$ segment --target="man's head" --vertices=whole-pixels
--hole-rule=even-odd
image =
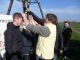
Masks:
[[[64,22],[64,27],[69,27],[69,22],[67,21]]]
[[[13,22],[16,26],[20,26],[23,22],[23,17],[21,13],[14,13],[13,16]]]
[[[50,14],[50,13],[46,15],[46,19],[45,20],[50,22],[54,24],[57,24],[57,16],[54,14]]]

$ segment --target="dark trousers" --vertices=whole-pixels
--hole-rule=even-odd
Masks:
[[[22,56],[22,60],[36,60],[35,55],[36,54],[23,54]]]
[[[7,52],[6,53],[6,60],[22,60],[22,57],[20,52],[17,52],[10,54]]]
[[[66,47],[64,47],[63,53],[63,57],[67,56],[68,57],[69,57],[70,49],[70,47],[68,46]]]
[[[22,56],[22,60],[30,60],[30,55],[28,54],[23,54]]]

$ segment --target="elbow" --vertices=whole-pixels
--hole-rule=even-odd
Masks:
[[[51,34],[49,33],[44,36],[47,37]]]
[[[46,31],[45,29],[43,33],[44,37],[46,37],[50,36],[50,32],[51,33],[49,29],[46,29]]]
[[[44,34],[44,37],[48,37],[50,34],[50,32],[48,32]]]

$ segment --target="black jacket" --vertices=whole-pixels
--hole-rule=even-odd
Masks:
[[[37,34],[34,33],[30,31],[23,29],[22,33],[23,37],[23,44],[22,53],[25,54],[29,53],[29,54],[33,52],[33,50],[35,50],[36,45],[37,41],[36,43],[37,39]]]
[[[14,26],[12,22],[9,22],[7,25],[7,29],[4,34],[5,42],[5,46],[6,52],[10,53],[11,55],[11,53],[20,52],[22,48],[22,35],[20,31],[19,26],[15,27],[17,26]]]
[[[40,18],[32,12],[31,11],[27,13],[29,13],[29,15],[32,15],[34,20],[39,24],[42,25],[44,25],[44,19]]]
[[[55,53],[59,54],[58,53],[61,51],[59,50],[63,50],[63,41],[62,30],[59,26],[58,24],[57,26],[57,34],[56,39],[55,46],[54,50],[55,48]]]
[[[69,27],[65,28],[65,26],[62,33],[63,35],[63,40],[64,38],[63,42],[64,46],[68,46],[68,45],[70,42],[72,31],[73,30]]]

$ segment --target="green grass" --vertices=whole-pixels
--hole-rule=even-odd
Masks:
[[[72,34],[71,40],[80,40],[80,34],[73,31]]]
[[[80,32],[80,23],[71,23],[71,26]]]
[[[80,23],[72,23],[73,27],[76,28],[80,28]]]
[[[72,31],[72,35],[71,40],[80,40],[80,33]],[[80,32],[80,23],[71,23],[71,26],[75,29]],[[63,29],[64,25],[64,23],[62,22],[60,23],[59,24],[62,29]]]

